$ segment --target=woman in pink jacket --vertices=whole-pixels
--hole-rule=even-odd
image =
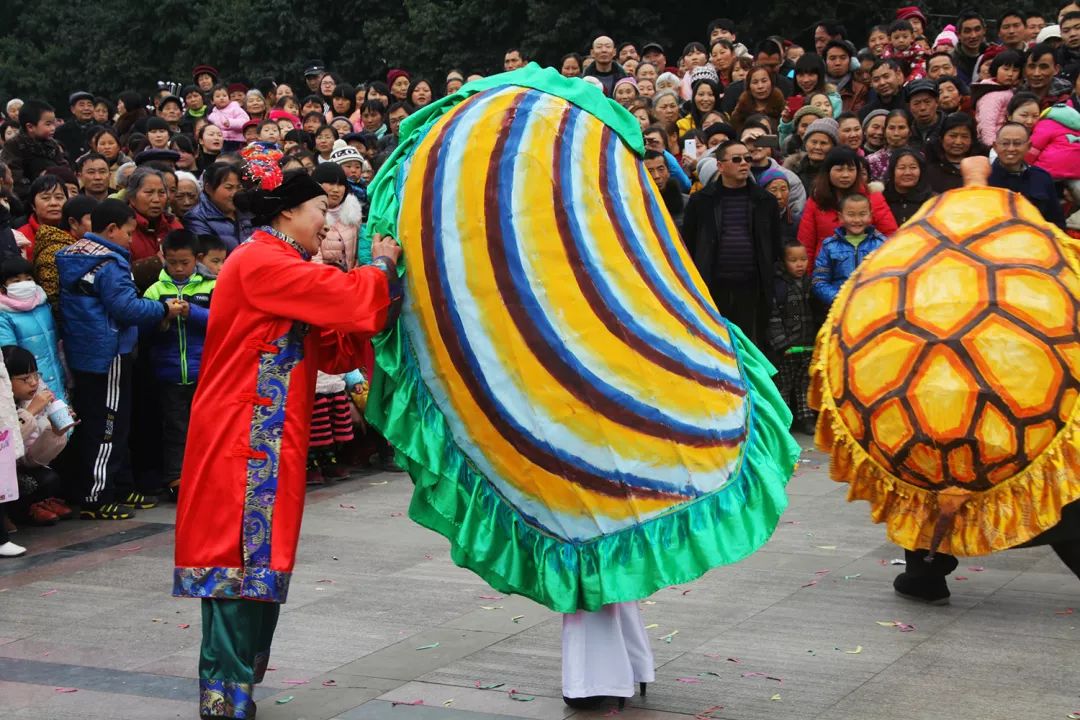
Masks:
[[[328,232],[321,244],[319,252],[312,260],[350,270],[356,266],[358,236],[363,217],[363,211],[360,202],[349,190],[344,170],[337,162],[329,161],[318,164],[311,177],[327,192],[328,208],[326,218]]]
[[[213,109],[208,116],[208,121],[221,129],[224,137],[223,151],[228,152],[238,150],[244,146],[243,126],[250,119],[248,115],[241,107],[238,102],[230,100],[227,85],[219,84],[212,89],[212,99]]]

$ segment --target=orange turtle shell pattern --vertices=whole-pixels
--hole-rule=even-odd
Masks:
[[[940,549],[971,556],[1023,543],[1058,522],[1061,506],[1080,496],[1080,483],[1058,471],[1069,464],[1071,427],[1080,387],[1080,271],[1071,241],[1043,220],[1038,210],[1019,196],[997,188],[975,187],[952,191],[931,201],[891,239],[860,266],[841,291],[818,338],[809,403],[820,410],[817,443],[833,453],[834,479],[852,483],[851,497],[871,500],[875,520],[888,522],[892,539],[908,548],[929,547],[942,492],[964,500]]]

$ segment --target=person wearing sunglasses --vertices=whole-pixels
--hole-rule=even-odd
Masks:
[[[728,141],[716,147],[717,173],[707,186],[691,196],[684,211],[682,237],[720,313],[764,351],[766,347],[766,330],[769,313],[773,305],[773,276],[775,264],[781,253],[781,229],[779,209],[775,198],[751,180],[751,152],[747,145],[738,141]]]

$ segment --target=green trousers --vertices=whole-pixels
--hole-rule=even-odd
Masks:
[[[200,689],[200,717],[249,719],[255,716],[254,685],[261,681],[266,670],[272,638],[278,620],[280,604],[248,600],[202,599],[202,640],[199,665]]]

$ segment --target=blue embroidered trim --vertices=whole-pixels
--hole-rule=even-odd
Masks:
[[[230,599],[239,599],[242,584],[243,568],[207,567],[176,567],[174,571],[173,595],[180,597]]]
[[[255,704],[253,700],[253,684],[224,680],[210,679],[200,679],[200,704],[199,709],[201,717],[220,718],[234,718],[244,720],[255,717]]]
[[[174,582],[172,594],[177,597],[230,599],[246,599],[282,603],[286,602],[291,577],[291,573],[256,567],[244,568],[209,567],[179,567],[174,569]]]
[[[295,327],[270,344],[277,350],[261,354],[257,372],[256,393],[265,403],[254,406],[249,442],[252,454],[247,463],[247,479],[242,532],[243,572],[241,594],[244,598],[283,600],[288,588],[289,574],[270,570],[272,517],[277,492],[281,442],[286,419],[285,409],[291,373],[303,358],[304,329]]]

